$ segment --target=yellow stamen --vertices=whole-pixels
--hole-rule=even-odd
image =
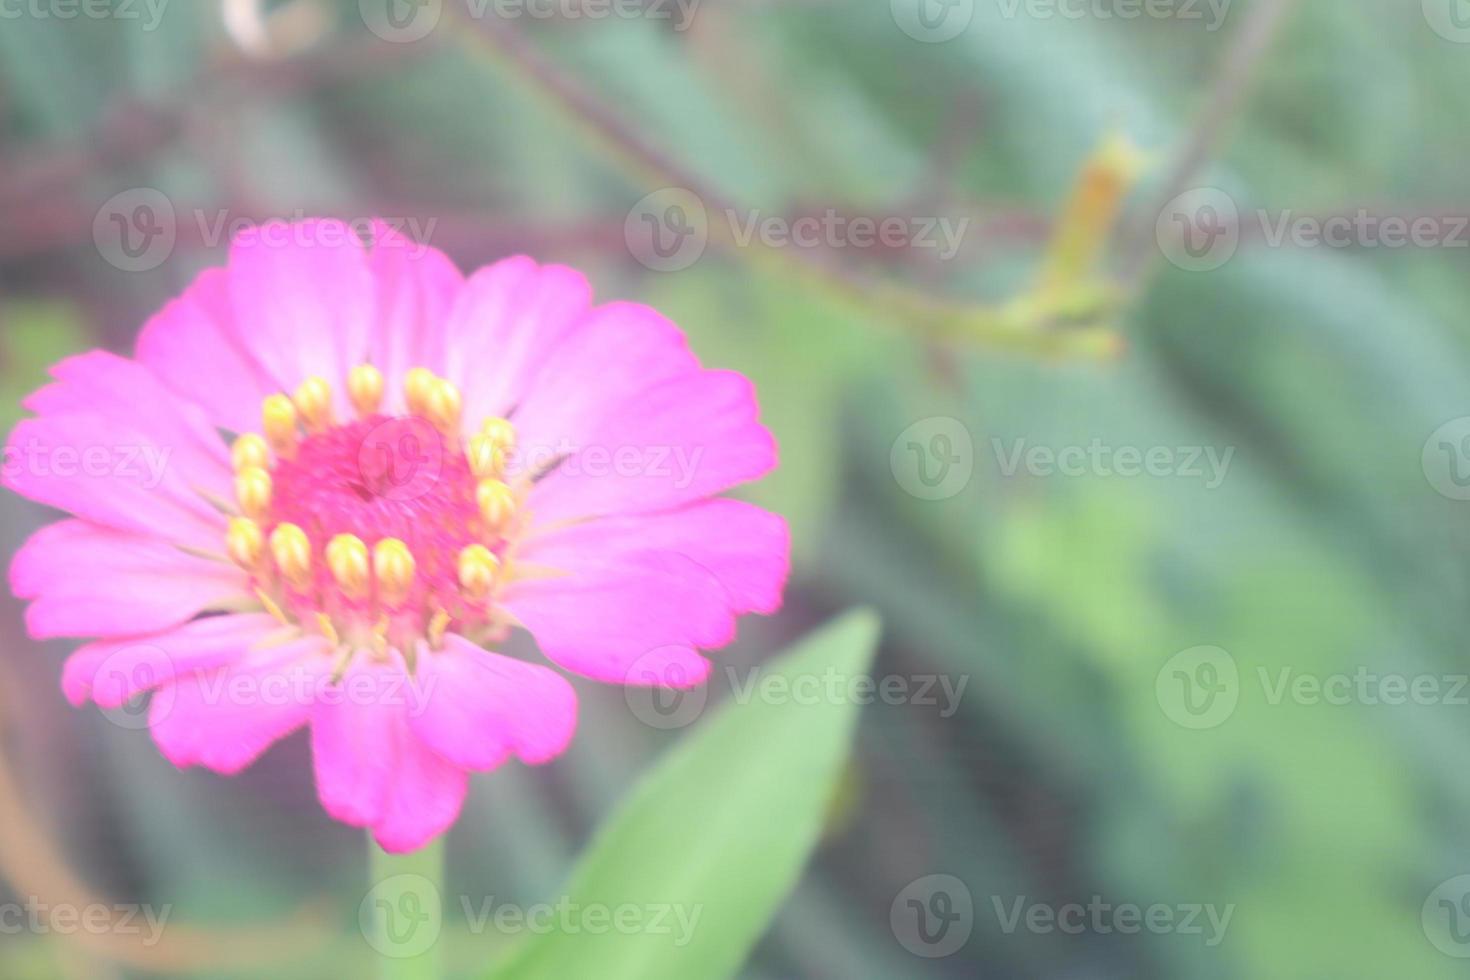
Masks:
[[[378,584],[379,598],[392,606],[403,602],[412,588],[416,565],[414,557],[405,542],[395,538],[384,538],[375,545],[373,552],[373,565]]]
[[[507,419],[500,417],[488,417],[482,423],[481,432],[490,438],[496,444],[506,449],[513,448],[516,443],[516,432],[513,424]]]
[[[303,590],[311,583],[311,549],[308,537],[299,526],[289,523],[281,523],[270,534],[270,550],[277,566],[288,582],[298,590]]]
[[[268,470],[270,462],[269,448],[265,440],[258,434],[248,433],[238,437],[232,445],[231,452],[233,469],[238,473],[248,468],[255,467]]]
[[[482,479],[502,475],[505,465],[505,449],[483,431],[471,437],[468,444],[467,455],[469,464],[474,475]]]
[[[454,436],[459,427],[462,408],[462,397],[457,387],[447,380],[437,378],[428,390],[423,413],[445,436]]]
[[[438,380],[437,376],[427,368],[417,367],[410,370],[405,377],[405,399],[410,412],[417,415],[426,415],[430,393]]]
[[[501,480],[489,478],[480,481],[477,487],[476,500],[481,515],[491,531],[498,533],[508,525],[515,512],[515,497],[510,487]]]
[[[320,432],[330,427],[332,423],[332,391],[328,382],[321,377],[313,376],[302,382],[296,391],[294,402],[308,429],[313,432]]]
[[[372,632],[373,650],[380,657],[386,655],[388,644],[387,638],[390,625],[390,618],[385,613],[375,625]]]
[[[428,626],[427,633],[430,645],[435,648],[439,647],[452,619],[451,615],[442,608],[437,609]]]
[[[479,432],[471,438],[469,445],[469,463],[475,476],[482,479],[501,476],[505,470],[507,455],[516,445],[516,430],[509,420],[499,417],[489,417],[483,421]]]
[[[276,453],[284,458],[290,458],[294,456],[298,440],[296,407],[285,394],[274,394],[264,400],[262,411],[263,427],[268,444]]]
[[[338,646],[340,642],[340,637],[330,617],[323,613],[318,613],[316,617],[318,626],[324,637],[328,639],[329,643],[334,647]]]
[[[472,544],[461,551],[458,561],[458,580],[465,595],[475,601],[483,601],[489,594],[494,585],[500,566],[500,562],[490,549],[480,544]]]
[[[235,480],[236,496],[245,515],[256,520],[261,520],[267,515],[271,505],[273,494],[273,482],[270,473],[263,468],[252,466],[239,471]]]
[[[286,626],[292,626],[291,622],[278,604],[260,588],[255,588],[255,595],[267,612],[279,622]]]
[[[331,683],[336,684],[341,681],[351,663],[355,653],[351,646],[343,646],[340,651],[338,656],[334,663],[331,678]]]
[[[325,554],[328,567],[334,579],[345,595],[352,599],[361,599],[369,593],[371,567],[368,548],[360,538],[350,534],[338,534],[328,543]]]
[[[349,394],[353,404],[360,416],[369,416],[377,412],[381,406],[385,382],[382,373],[371,364],[363,364],[355,367],[350,371],[348,383]]]
[[[243,569],[252,570],[258,566],[263,552],[264,540],[260,526],[252,519],[241,517],[230,518],[227,534],[227,550],[231,559]]]

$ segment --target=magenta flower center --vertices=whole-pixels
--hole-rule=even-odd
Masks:
[[[283,622],[320,629],[336,646],[385,650],[391,645],[411,657],[421,640],[435,645],[447,630],[471,634],[496,628],[495,595],[509,563],[509,546],[519,527],[519,495],[503,480],[506,456],[514,444],[515,431],[505,419],[487,419],[476,436],[461,439],[459,394],[452,384],[420,368],[410,372],[405,384],[408,414],[381,413],[383,378],[366,364],[354,370],[348,386],[358,418],[339,424],[332,416],[332,392],[322,379],[307,379],[291,399],[279,394],[266,399],[262,414],[265,436],[243,434],[232,447],[240,514],[231,520],[227,543],[232,558],[251,573],[257,596]]]
[[[415,577],[422,588],[435,597],[450,598],[458,595],[458,556],[469,545],[491,539],[482,527],[476,501],[477,481],[462,452],[423,418],[373,416],[306,437],[294,459],[279,461],[272,473],[275,488],[266,531],[283,522],[303,528],[315,552],[324,552],[328,543],[339,535],[354,535],[370,549],[386,538],[404,542],[416,561]]]

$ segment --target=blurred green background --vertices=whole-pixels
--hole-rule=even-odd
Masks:
[[[54,359],[97,345],[129,353],[139,325],[200,268],[224,261],[220,223],[315,214],[390,218],[470,268],[519,251],[586,269],[601,297],[647,301],[680,322],[705,362],[749,373],[782,448],[782,469],[748,494],[790,518],[797,556],[786,608],[718,655],[711,702],[728,701],[743,672],[842,609],[866,603],[884,619],[875,673],[931,692],[863,708],[854,755],[810,866],[744,969],[748,977],[1353,978],[1460,976],[1470,950],[1470,793],[1465,480],[1470,451],[1470,343],[1466,162],[1470,149],[1470,4],[1454,0],[1155,3],[1120,0],[712,0],[603,7],[407,3],[396,28],[383,3],[0,3],[0,415],[8,428]],[[293,737],[239,779],[173,770],[146,738],[61,699],[57,672],[71,644],[30,642],[12,598],[3,604],[0,900],[79,894],[174,906],[162,944],[125,955],[74,937],[8,931],[0,941],[0,977],[355,975],[371,967],[355,918],[363,884],[363,841],[316,807],[305,740]],[[579,738],[556,765],[479,776],[449,845],[452,890],[525,904],[553,896],[590,833],[641,772],[696,730],[645,725],[618,689],[582,682]],[[906,900],[931,874],[958,878],[970,908],[954,951],[917,942]],[[828,216],[900,219],[898,241],[866,247],[851,223],[812,246],[740,236],[751,220]],[[1071,905],[1169,909],[1172,926],[1124,930],[1115,910],[1070,931],[1011,923],[1017,906]],[[456,975],[479,975],[505,942],[451,922],[445,952]],[[50,514],[5,495],[0,520],[7,554]],[[1277,240],[1282,218],[1308,228],[1331,215],[1355,219],[1345,241]],[[154,252],[124,248],[114,216],[171,231]],[[1364,230],[1418,218],[1425,241],[1391,248]],[[661,256],[646,235],[684,229],[703,252]],[[1118,451],[1155,452],[1152,470],[1120,474]],[[927,235],[943,221],[963,231],[951,256]],[[1096,446],[1112,463],[1047,464]],[[418,7],[443,9],[418,39]]]

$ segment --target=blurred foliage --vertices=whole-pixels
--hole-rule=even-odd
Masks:
[[[999,304],[1032,288],[1081,167],[1119,133],[1164,163],[1195,131],[1233,39],[1265,0],[1236,0],[1218,31],[1203,22],[1007,17],[1008,5],[976,0],[970,29],[945,44],[921,44],[897,29],[889,4],[838,0],[742,5],[706,0],[682,34],[653,19],[442,25],[429,42],[378,43],[344,1],[303,54],[279,61],[244,59],[210,3],[171,4],[155,32],[121,21],[6,19],[0,29],[1,316],[5,421],[51,359],[94,343],[126,351],[141,321],[220,253],[199,241],[197,218],[327,212],[436,220],[428,239],[468,267],[520,250],[588,269],[602,296],[646,300],[681,322],[705,362],[749,373],[782,446],[782,470],[748,494],[792,519],[797,573],[782,615],[750,624],[718,663],[745,670],[837,609],[870,604],[886,624],[874,675],[968,677],[959,711],[877,703],[862,712],[845,808],[745,969],[749,977],[1455,977],[1462,970],[1425,937],[1419,910],[1437,883],[1469,870],[1470,715],[1461,707],[1270,703],[1257,673],[1452,675],[1466,672],[1467,527],[1462,506],[1430,489],[1419,458],[1430,432],[1470,410],[1470,292],[1463,249],[1289,249],[1247,235],[1236,258],[1214,272],[1185,272],[1152,253],[1145,277],[1128,278],[1126,234],[1102,255],[1126,294],[1120,357],[1069,360],[934,339],[872,296],[895,284],[947,304]],[[139,734],[65,707],[54,682],[67,645],[25,641],[14,601],[6,609],[16,726],[7,734],[32,807],[86,880],[116,900],[173,902],[177,919],[224,928],[283,921],[308,897],[335,911],[319,957],[270,967],[272,976],[316,978],[325,962],[365,963],[353,916],[364,885],[360,838],[316,812],[304,745],[293,739],[239,780],[173,771]],[[1297,2],[1194,183],[1225,188],[1246,211],[1470,213],[1464,198],[1470,51],[1431,32],[1418,3]],[[667,748],[715,731],[654,732],[630,716],[620,691],[579,682],[584,718],[573,750],[553,767],[482,776],[449,843],[452,891],[528,905],[556,894],[591,831]],[[821,254],[845,275],[814,279],[807,256],[716,246],[682,272],[650,273],[627,253],[623,218],[643,195],[688,176],[706,193],[767,215],[839,211],[973,218],[959,256]],[[1089,902],[1235,905],[1225,941],[1211,948],[1194,935],[1005,932],[992,902]],[[1005,474],[997,446],[1086,446],[1096,438],[1112,446],[1234,449],[1226,480]],[[106,264],[91,240],[97,205],[136,185],[164,190],[191,232],[161,268],[131,275]],[[906,885],[933,872],[958,876],[974,896],[974,936],[953,957],[921,961],[889,929],[890,904]],[[1204,644],[1229,650],[1242,676],[1239,707],[1220,727],[1187,731],[1160,709],[1155,678],[1174,653]],[[906,493],[889,466],[893,442],[916,421],[959,418],[973,441],[975,474],[961,494],[933,502]],[[107,975],[72,944],[8,937],[0,948],[1,976]],[[548,92],[548,77],[590,91],[671,173]],[[508,937],[465,932],[462,922],[445,939],[450,963],[475,976],[507,949]],[[1150,228],[1168,167],[1157,165],[1127,202],[1122,227]],[[0,505],[9,548],[49,515],[7,497]],[[712,698],[729,697],[729,676],[717,670]]]

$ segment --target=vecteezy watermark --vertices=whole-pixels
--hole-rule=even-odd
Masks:
[[[242,670],[197,673],[191,678],[189,696],[201,706],[255,709],[307,709],[313,706],[350,705],[402,708],[409,717],[420,717],[431,709],[439,679],[434,675],[414,677],[400,670],[351,671],[338,678],[329,663],[303,661],[271,671]],[[179,691],[171,681],[182,673],[180,660],[159,643],[121,643],[98,664],[88,681],[90,696],[110,722],[132,731],[159,723],[172,715]]]
[[[770,672],[758,665],[745,670],[728,665],[723,669],[734,703],[742,705],[753,703],[807,707],[829,704],[908,706],[936,710],[939,718],[948,719],[957,712],[970,676],[926,673],[884,675],[850,674],[830,668],[822,672],[792,675]],[[707,685],[692,686],[688,670],[677,656],[678,648],[659,648],[640,657],[626,674],[625,699],[637,718],[652,727],[665,730],[688,726],[701,715],[708,700]]]
[[[890,12],[895,22],[904,33],[920,42],[939,43],[953,39],[968,29],[974,18],[977,3],[990,4],[1003,20],[1027,19],[1034,21],[1114,21],[1165,20],[1202,23],[1206,31],[1214,32],[1223,25],[1233,0],[890,0]]]
[[[1422,0],[1423,15],[1432,30],[1441,37],[1452,42],[1464,44],[1470,43],[1470,3],[1465,0]]]
[[[439,940],[443,927],[443,902],[441,892],[431,880],[416,874],[400,874],[380,881],[369,890],[359,905],[359,929],[370,946],[381,955],[394,959],[414,958],[427,953]]]
[[[1131,478],[1146,477],[1202,480],[1207,491],[1216,489],[1224,482],[1236,448],[1231,446],[1219,450],[1213,446],[1109,446],[1097,437],[1084,446],[1077,444],[1058,447],[1028,444],[1024,438],[1013,440],[1009,446],[1000,438],[992,438],[992,448],[1002,476],[1010,479],[1023,470],[1030,476],[1045,478],[1056,476],[1071,477]]]
[[[1069,935],[1140,934],[1201,936],[1206,947],[1216,947],[1223,941],[1235,908],[1235,904],[1192,903],[1140,905],[1128,902],[1114,903],[1094,894],[1086,903],[1076,902],[1053,904],[1030,901],[1022,895],[1009,899],[991,895],[991,903],[1002,932],[1009,935],[1019,930],[1044,935],[1058,932]]]
[[[367,494],[389,500],[408,501],[417,499],[439,488],[445,457],[444,441],[439,432],[428,420],[418,416],[401,416],[387,419],[373,426],[363,437],[358,448],[358,469],[362,488]]]
[[[1033,20],[1068,20],[1131,21],[1142,20],[1200,22],[1206,31],[1213,32],[1222,27],[1234,0],[996,0],[1003,18],[1012,20],[1022,17]]]
[[[460,903],[470,933],[478,935],[492,931],[508,935],[530,934],[591,935],[649,935],[666,937],[671,948],[683,948],[692,941],[704,911],[703,904],[625,902],[614,905],[576,902],[564,894],[555,901],[522,905],[497,901],[492,895],[478,899],[462,896]]]
[[[1421,926],[1426,937],[1434,947],[1446,956],[1457,958],[1470,958],[1470,874],[1462,874],[1441,882],[1428,894],[1421,908]]]
[[[1421,466],[1427,481],[1434,490],[1446,498],[1462,501],[1470,500],[1470,415],[1448,421],[1439,427],[1426,439],[1421,454]]]
[[[907,427],[895,438],[890,451],[890,468],[895,480],[904,491],[917,498],[931,501],[951,498],[964,491],[972,478],[974,464],[974,445],[969,429],[959,419],[937,416],[920,420]]]
[[[554,443],[519,445],[506,454],[504,469],[505,475],[534,477],[554,471],[559,478],[600,480],[611,478],[665,482],[674,489],[686,489],[698,478],[705,455],[705,447],[696,445],[574,443],[564,438]]]
[[[1251,675],[1261,703],[1271,708],[1287,704],[1305,707],[1470,707],[1470,673],[1403,673],[1377,670],[1361,664],[1349,670],[1323,673],[1303,671],[1289,665],[1260,666]],[[1156,675],[1156,694],[1163,713],[1180,726],[1197,730],[1218,727],[1232,716],[1243,693],[1244,681],[1233,656],[1219,647],[1203,646],[1181,651],[1169,659]]]
[[[145,490],[155,490],[166,477],[172,453],[171,448],[152,445],[51,445],[33,437],[19,444],[6,445],[0,467],[8,481],[22,475],[42,479],[108,479],[134,484]]]
[[[224,209],[192,209],[180,212],[169,197],[156,188],[130,188],[112,196],[98,208],[93,220],[93,240],[99,254],[109,264],[125,272],[146,272],[161,266],[174,252],[181,238],[213,250],[228,244],[264,248],[332,249],[376,240],[374,248],[403,248],[412,259],[423,256],[439,222],[435,217],[391,216],[351,217],[315,222],[304,208],[266,220],[239,215]],[[376,232],[385,227],[397,235],[380,237]]]
[[[107,263],[125,272],[142,272],[157,268],[171,255],[177,242],[178,229],[175,211],[171,200],[160,191],[152,188],[133,188],[116,194],[103,203],[94,216],[93,239],[99,253]]]
[[[677,271],[691,267],[705,252],[713,226],[720,228],[729,242],[741,249],[757,246],[771,249],[923,251],[946,261],[956,256],[971,221],[966,217],[888,215],[849,215],[830,208],[818,214],[792,216],[769,214],[757,209],[726,208],[711,216],[702,199],[689,189],[675,187],[659,189],[636,202],[624,219],[624,239],[630,254],[643,266],[658,272]]]
[[[1209,729],[1224,723],[1234,713],[1240,694],[1239,671],[1234,658],[1221,647],[1204,645],[1183,650],[1170,657],[1157,673],[1155,685],[1156,698],[1165,715],[1180,726],[1191,729]]]
[[[1289,209],[1244,211],[1226,191],[1211,187],[1190,189],[1171,200],[1157,217],[1155,232],[1160,250],[1171,263],[1188,271],[1213,271],[1230,262],[1246,238],[1270,248],[1317,249],[1421,249],[1470,247],[1470,215],[1425,215],[1379,214],[1364,208],[1348,213],[1323,216],[1302,213]]]
[[[701,0],[358,0],[359,13],[366,27],[379,38],[393,43],[411,43],[428,37],[440,23],[446,5],[452,5],[468,19],[597,21],[608,20],[648,20],[668,22],[673,31],[682,32],[689,28]]]
[[[118,903],[113,904],[93,903],[82,905],[67,903],[48,903],[36,896],[28,896],[22,902],[0,902],[0,935],[70,936],[78,934],[136,936],[144,947],[152,947],[160,941],[173,909],[171,904],[156,906],[146,904]]]
[[[974,906],[971,892],[962,880],[950,874],[931,874],[907,884],[895,897],[890,906],[890,928],[897,941],[913,955],[930,959],[947,957],[959,951],[968,942],[974,926]]]
[[[68,21],[80,19],[99,21],[106,20],[138,23],[141,30],[151,32],[159,26],[170,0],[0,0],[0,21],[22,19]]]
[[[457,902],[448,902],[431,880],[417,874],[402,874],[380,881],[365,896],[359,906],[359,928],[367,943],[380,954],[392,958],[414,958],[428,952],[440,940],[446,915],[456,911],[472,936],[494,932],[503,935],[646,935],[666,937],[672,949],[685,947],[692,941],[704,911],[703,904],[625,902],[615,905],[577,902],[565,894],[554,901],[524,905],[500,901],[493,896],[459,895]]]

